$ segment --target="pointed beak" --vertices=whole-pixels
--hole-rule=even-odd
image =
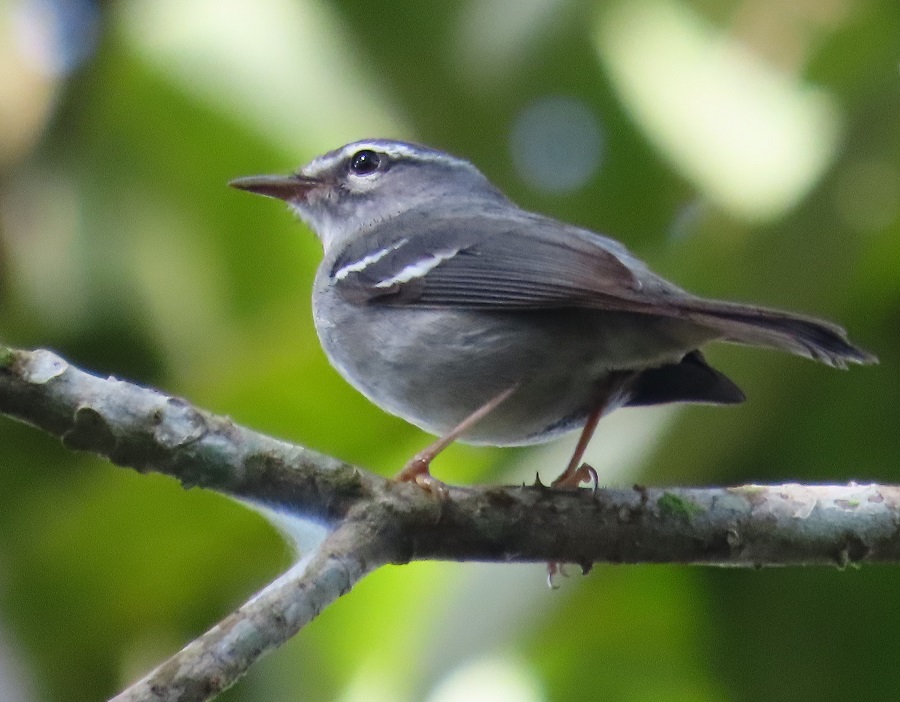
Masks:
[[[304,200],[311,190],[322,185],[322,180],[298,174],[286,175],[288,176],[274,175],[251,176],[236,179],[229,182],[229,186],[253,193],[286,201]]]

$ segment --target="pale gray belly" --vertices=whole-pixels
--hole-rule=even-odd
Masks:
[[[582,425],[589,411],[596,405],[598,388],[611,370],[638,370],[678,361],[686,353],[710,338],[710,334],[683,323],[647,316],[579,309],[496,313],[466,310],[426,310],[372,305],[328,304],[329,314],[321,314],[329,293],[313,296],[316,327],[326,354],[341,374],[376,405],[434,434],[443,434],[489,400],[515,384],[516,392],[463,438],[465,442],[504,445],[537,443]]]

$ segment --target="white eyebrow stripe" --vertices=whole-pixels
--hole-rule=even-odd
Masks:
[[[377,139],[360,141],[345,145],[336,150],[317,157],[300,170],[308,175],[317,175],[330,170],[359,150],[370,149],[386,154],[390,158],[444,164],[451,163],[459,167],[464,167],[470,170],[479,171],[474,165],[464,159],[429,148],[405,143]]]
[[[377,288],[388,288],[394,285],[409,282],[409,281],[423,276],[443,262],[452,258],[461,250],[457,248],[435,252],[426,258],[418,260],[406,266],[393,276],[379,282],[374,286]]]
[[[360,260],[344,265],[334,273],[334,279],[338,281],[342,280],[347,277],[350,273],[364,271],[368,266],[377,262],[389,254],[407,243],[408,239],[402,239],[392,245],[365,256]]]

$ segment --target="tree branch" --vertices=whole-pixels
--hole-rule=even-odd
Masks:
[[[180,702],[208,700],[229,687],[264,653],[284,643],[332,602],[345,593],[366,574],[385,562],[380,542],[367,537],[365,523],[349,519],[330,535],[312,556],[302,560],[233,613],[132,686],[113,698],[110,702]]]
[[[370,570],[382,564],[421,559],[552,562],[574,562],[588,570],[593,563],[688,563],[737,566],[802,565],[844,565],[862,562],[900,562],[900,487],[879,485],[814,486],[795,485],[712,488],[557,490],[540,486],[450,488],[446,499],[440,499],[413,484],[400,484],[310,450],[273,439],[193,407],[181,399],[111,378],[102,379],[77,369],[49,351],[19,351],[0,347],[0,412],[32,424],[60,438],[66,447],[98,453],[119,465],[171,474],[187,487],[198,485],[322,522],[333,530],[318,551],[117,699],[126,700],[205,700],[233,683],[261,653],[279,645]]]

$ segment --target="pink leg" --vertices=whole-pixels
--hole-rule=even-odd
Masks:
[[[628,381],[629,375],[618,373],[613,373],[607,379],[603,388],[605,392],[601,393],[601,399],[595,409],[589,414],[573,454],[566,468],[560,476],[550,484],[554,488],[577,488],[582,482],[591,481],[595,493],[599,482],[596,470],[591,466],[582,462],[584,454],[594,434],[600,419],[610,405],[610,399],[615,396],[614,391],[617,387],[621,388],[621,384]],[[550,561],[547,565],[548,585],[552,588],[556,588],[556,576],[565,574],[561,563]]]
[[[618,406],[616,400],[627,387],[628,383],[633,380],[635,374],[625,371],[616,371],[608,374],[597,389],[597,404],[588,416],[571,459],[562,474],[551,483],[551,487],[577,488],[582,482],[589,481],[593,484],[595,492],[598,485],[598,477],[594,468],[582,462],[584,454],[602,416],[612,406]]]
[[[573,454],[566,468],[561,475],[550,484],[554,487],[577,487],[582,482],[589,480],[596,485],[597,481],[597,475],[594,469],[581,461],[606,407],[604,403],[591,412],[585,424]]]
[[[426,489],[445,497],[447,489],[446,485],[432,476],[430,472],[430,463],[434,458],[503,402],[517,389],[518,385],[514,385],[495,396],[464,419],[449,432],[415,455],[397,475],[394,479],[401,482],[415,482]]]
[[[588,481],[592,482],[595,491],[598,485],[598,477],[594,468],[581,462],[587,447],[594,433],[606,406],[602,404],[590,413],[580,436],[574,452],[566,468],[561,475],[552,482],[551,486],[557,488],[577,488],[583,482]],[[547,567],[547,583],[552,590],[558,587],[556,580],[558,575],[565,575],[562,564],[558,562],[548,562]]]

